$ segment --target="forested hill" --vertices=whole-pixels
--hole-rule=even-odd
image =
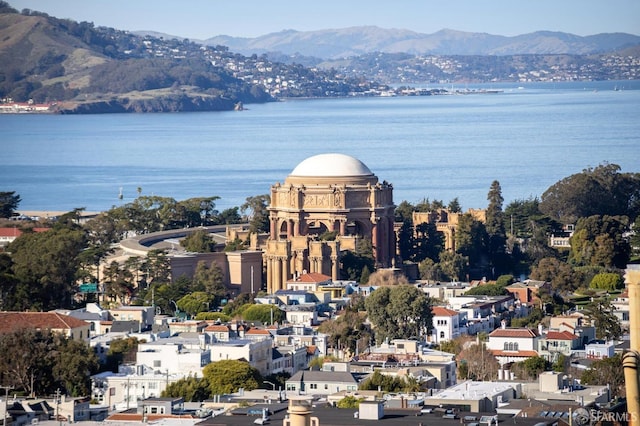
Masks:
[[[328,72],[313,72],[301,66],[276,64],[256,57],[249,58],[229,52],[224,46],[207,47],[185,40],[144,37],[110,28],[96,27],[91,23],[60,19],[30,10],[17,11],[0,0],[0,99],[13,102],[56,103],[56,109],[63,113],[230,110],[240,104],[273,101],[274,97],[260,84],[275,73],[298,83],[283,89],[286,96],[315,96],[366,89],[343,79],[336,79]]]

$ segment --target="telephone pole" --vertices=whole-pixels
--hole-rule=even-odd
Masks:
[[[0,388],[5,390],[4,412],[3,421],[3,426],[7,425],[8,405],[8,394],[9,390],[13,389],[12,387],[8,386],[0,386]]]

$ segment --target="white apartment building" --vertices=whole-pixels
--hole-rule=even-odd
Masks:
[[[198,342],[190,342],[184,339],[176,338],[167,338],[151,342],[139,344],[136,356],[136,365],[149,367],[154,371],[187,376],[202,377],[202,368],[212,361],[211,351],[208,349],[203,349]]]
[[[273,343],[270,337],[266,337],[261,339],[235,339],[227,341],[220,341],[211,343],[207,346],[210,353],[210,362],[214,362],[222,360],[235,360],[244,359],[248,361],[250,365],[257,369],[261,375],[266,376],[271,374],[272,362],[272,349]]]
[[[459,337],[461,334],[461,324],[465,315],[456,311],[439,306],[432,307],[433,319],[432,317],[433,329],[429,341],[435,343],[439,343]]]

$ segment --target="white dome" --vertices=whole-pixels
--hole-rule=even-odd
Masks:
[[[304,160],[295,167],[289,176],[320,177],[338,177],[361,176],[373,176],[373,174],[367,166],[359,160],[348,155],[336,153],[329,153],[325,154],[321,154],[310,157]]]

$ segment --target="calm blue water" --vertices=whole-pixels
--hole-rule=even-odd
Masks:
[[[552,184],[565,177],[605,162],[619,164],[624,172],[640,172],[640,81],[549,84],[545,85],[497,84],[490,87],[505,90],[500,94],[356,99],[302,100],[250,106],[246,112],[228,112],[157,114],[117,114],[74,116],[0,114],[0,191],[16,191],[22,198],[20,210],[69,210],[83,206],[89,211],[100,211],[134,200],[139,186],[143,195],[167,196],[180,200],[200,196],[218,196],[217,209],[239,206],[250,196],[268,193],[271,185],[282,181],[301,160],[318,153],[339,152],[358,157],[381,179],[393,183],[395,204],[403,200],[415,203],[425,198],[449,201],[458,196],[464,209],[486,207],[488,190],[493,180],[500,181],[505,202],[541,195]],[[117,199],[121,187],[125,199]]]

